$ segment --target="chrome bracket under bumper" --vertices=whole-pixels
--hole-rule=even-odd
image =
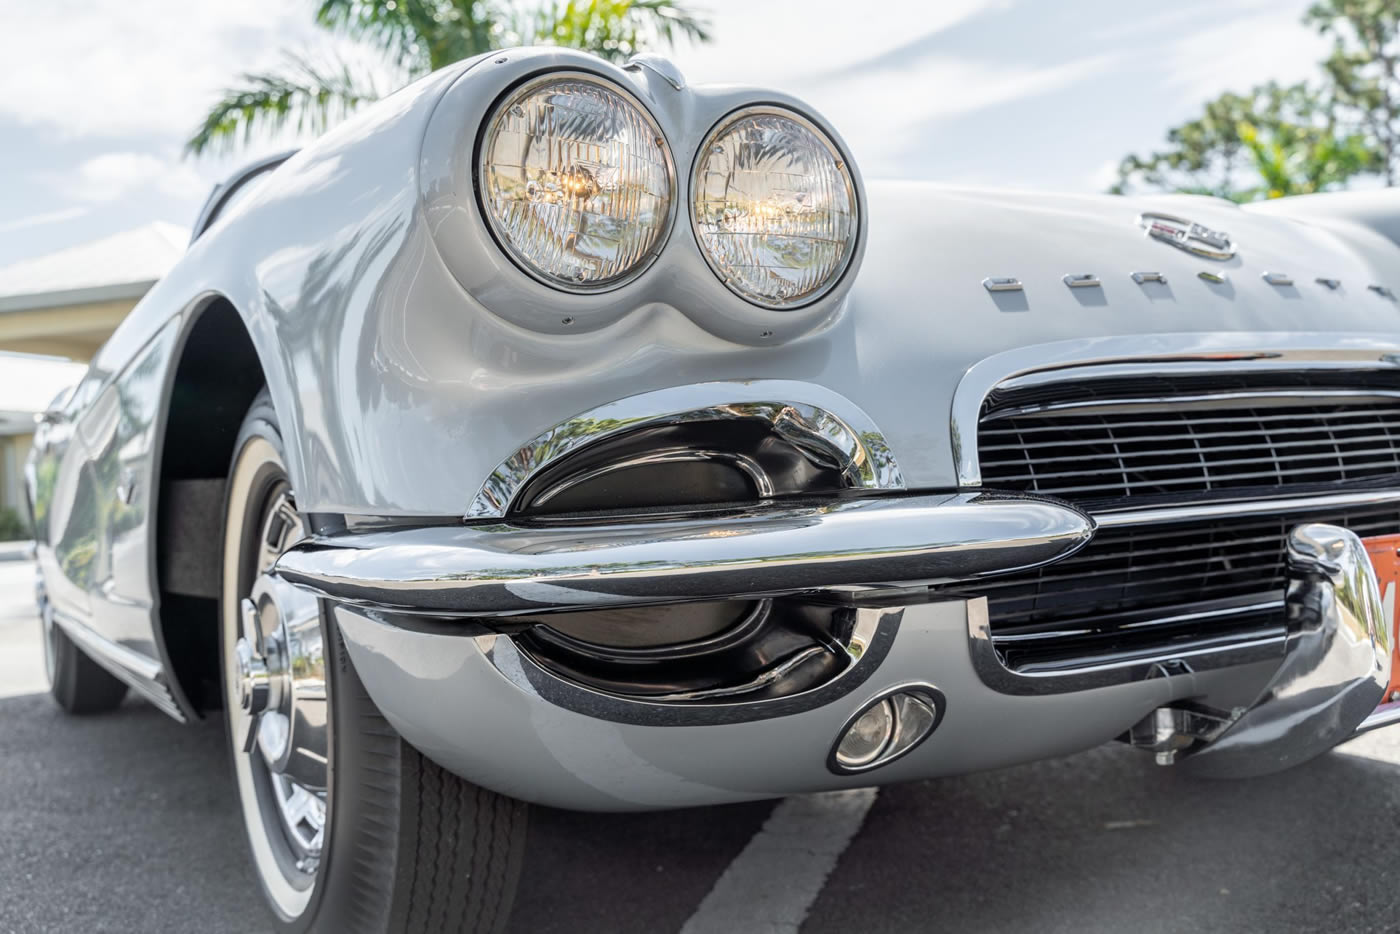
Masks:
[[[1305,524],[1292,529],[1287,542],[1288,582],[1286,601],[1288,634],[1283,662],[1253,704],[1230,712],[1162,709],[1143,724],[1144,732],[1154,734],[1135,741],[1156,748],[1160,761],[1169,762],[1179,757],[1189,771],[1209,777],[1247,777],[1280,771],[1322,754],[1353,735],[1379,708],[1390,677],[1391,659],[1390,636],[1374,570],[1361,539],[1347,529],[1325,524]]]
[[[339,603],[415,613],[463,616],[505,616],[833,590],[918,585],[964,580],[1039,566],[1068,556],[1090,541],[1094,520],[1073,507],[1058,501],[982,494],[860,497],[815,505],[772,505],[720,516],[617,521],[595,520],[423,527],[317,537],[297,545],[278,559],[275,574]]]

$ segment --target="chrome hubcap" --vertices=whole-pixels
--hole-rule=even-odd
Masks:
[[[257,654],[246,637],[240,636],[235,647],[235,657],[240,706],[244,711],[252,716],[258,716],[266,710],[270,688],[270,674],[263,658]],[[247,612],[252,612],[252,605],[250,601],[243,601]]]
[[[278,556],[303,536],[303,528],[288,491],[283,490],[268,505],[257,545],[257,574],[249,594],[239,603],[239,630],[230,665],[230,690],[241,713],[231,718],[237,754],[249,756],[255,770],[265,773],[268,796],[276,807],[265,807],[264,816],[279,826],[298,872],[312,874],[319,863],[326,821],[326,795],[328,778],[327,701],[319,605],[315,597],[287,583],[271,571]]]

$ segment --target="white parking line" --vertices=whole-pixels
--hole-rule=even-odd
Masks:
[[[796,934],[840,856],[860,828],[878,792],[872,788],[788,798],[778,805],[760,830],[721,875],[694,914],[683,927],[680,934]]]
[[[44,666],[41,631],[34,602],[34,564],[28,561],[0,561],[0,698],[44,692],[48,687]]]

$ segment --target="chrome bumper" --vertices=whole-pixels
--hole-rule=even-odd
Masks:
[[[1046,500],[950,495],[869,498],[703,519],[424,528],[331,536],[305,542],[281,558],[276,573],[331,600],[357,672],[389,721],[405,738],[441,764],[486,787],[550,805],[587,809],[659,808],[725,802],[868,784],[872,776],[837,774],[828,765],[833,740],[865,706],[895,690],[932,689],[947,699],[943,718],[925,744],[877,771],[875,781],[890,782],[967,772],[1071,753],[1123,736],[1206,774],[1241,777],[1305,762],[1361,729],[1395,720],[1398,712],[1379,707],[1390,670],[1389,635],[1365,548],[1351,532],[1331,526],[1301,525],[1291,536],[1288,638],[1273,657],[1214,669],[1188,663],[1162,664],[1131,680],[1054,694],[1005,691],[977,657],[978,619],[962,599],[899,605],[898,590],[855,601],[860,639],[849,670],[818,688],[765,700],[676,704],[599,692],[547,670],[508,637],[479,626],[405,626],[397,613],[481,617],[945,582],[1046,564],[1074,552],[1092,537],[1093,521],[1068,505]]]
[[[1394,713],[1382,706],[1391,673],[1391,620],[1386,616],[1373,566],[1361,540],[1347,529],[1325,524],[1303,524],[1293,529],[1286,544],[1289,576],[1286,604],[1288,634],[1282,661],[1252,703],[1229,710],[1213,710],[1198,704],[1162,710],[1140,728],[1166,764],[1176,760],[1179,751],[1188,770],[1207,777],[1242,778],[1278,772],[1320,755],[1356,733],[1394,721]]]
[[[313,538],[283,555],[274,572],[337,603],[443,615],[500,616],[784,594],[804,591],[940,583],[1035,567],[1067,556],[1088,543],[1094,521],[1069,505],[1051,501],[981,495],[871,497],[813,506],[775,507],[722,517],[560,525],[547,523],[418,528]]]

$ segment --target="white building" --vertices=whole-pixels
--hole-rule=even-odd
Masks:
[[[22,509],[22,468],[32,437],[36,417],[62,389],[79,381],[93,355],[137,302],[182,254],[190,236],[187,229],[158,222],[0,268],[0,509]]]

